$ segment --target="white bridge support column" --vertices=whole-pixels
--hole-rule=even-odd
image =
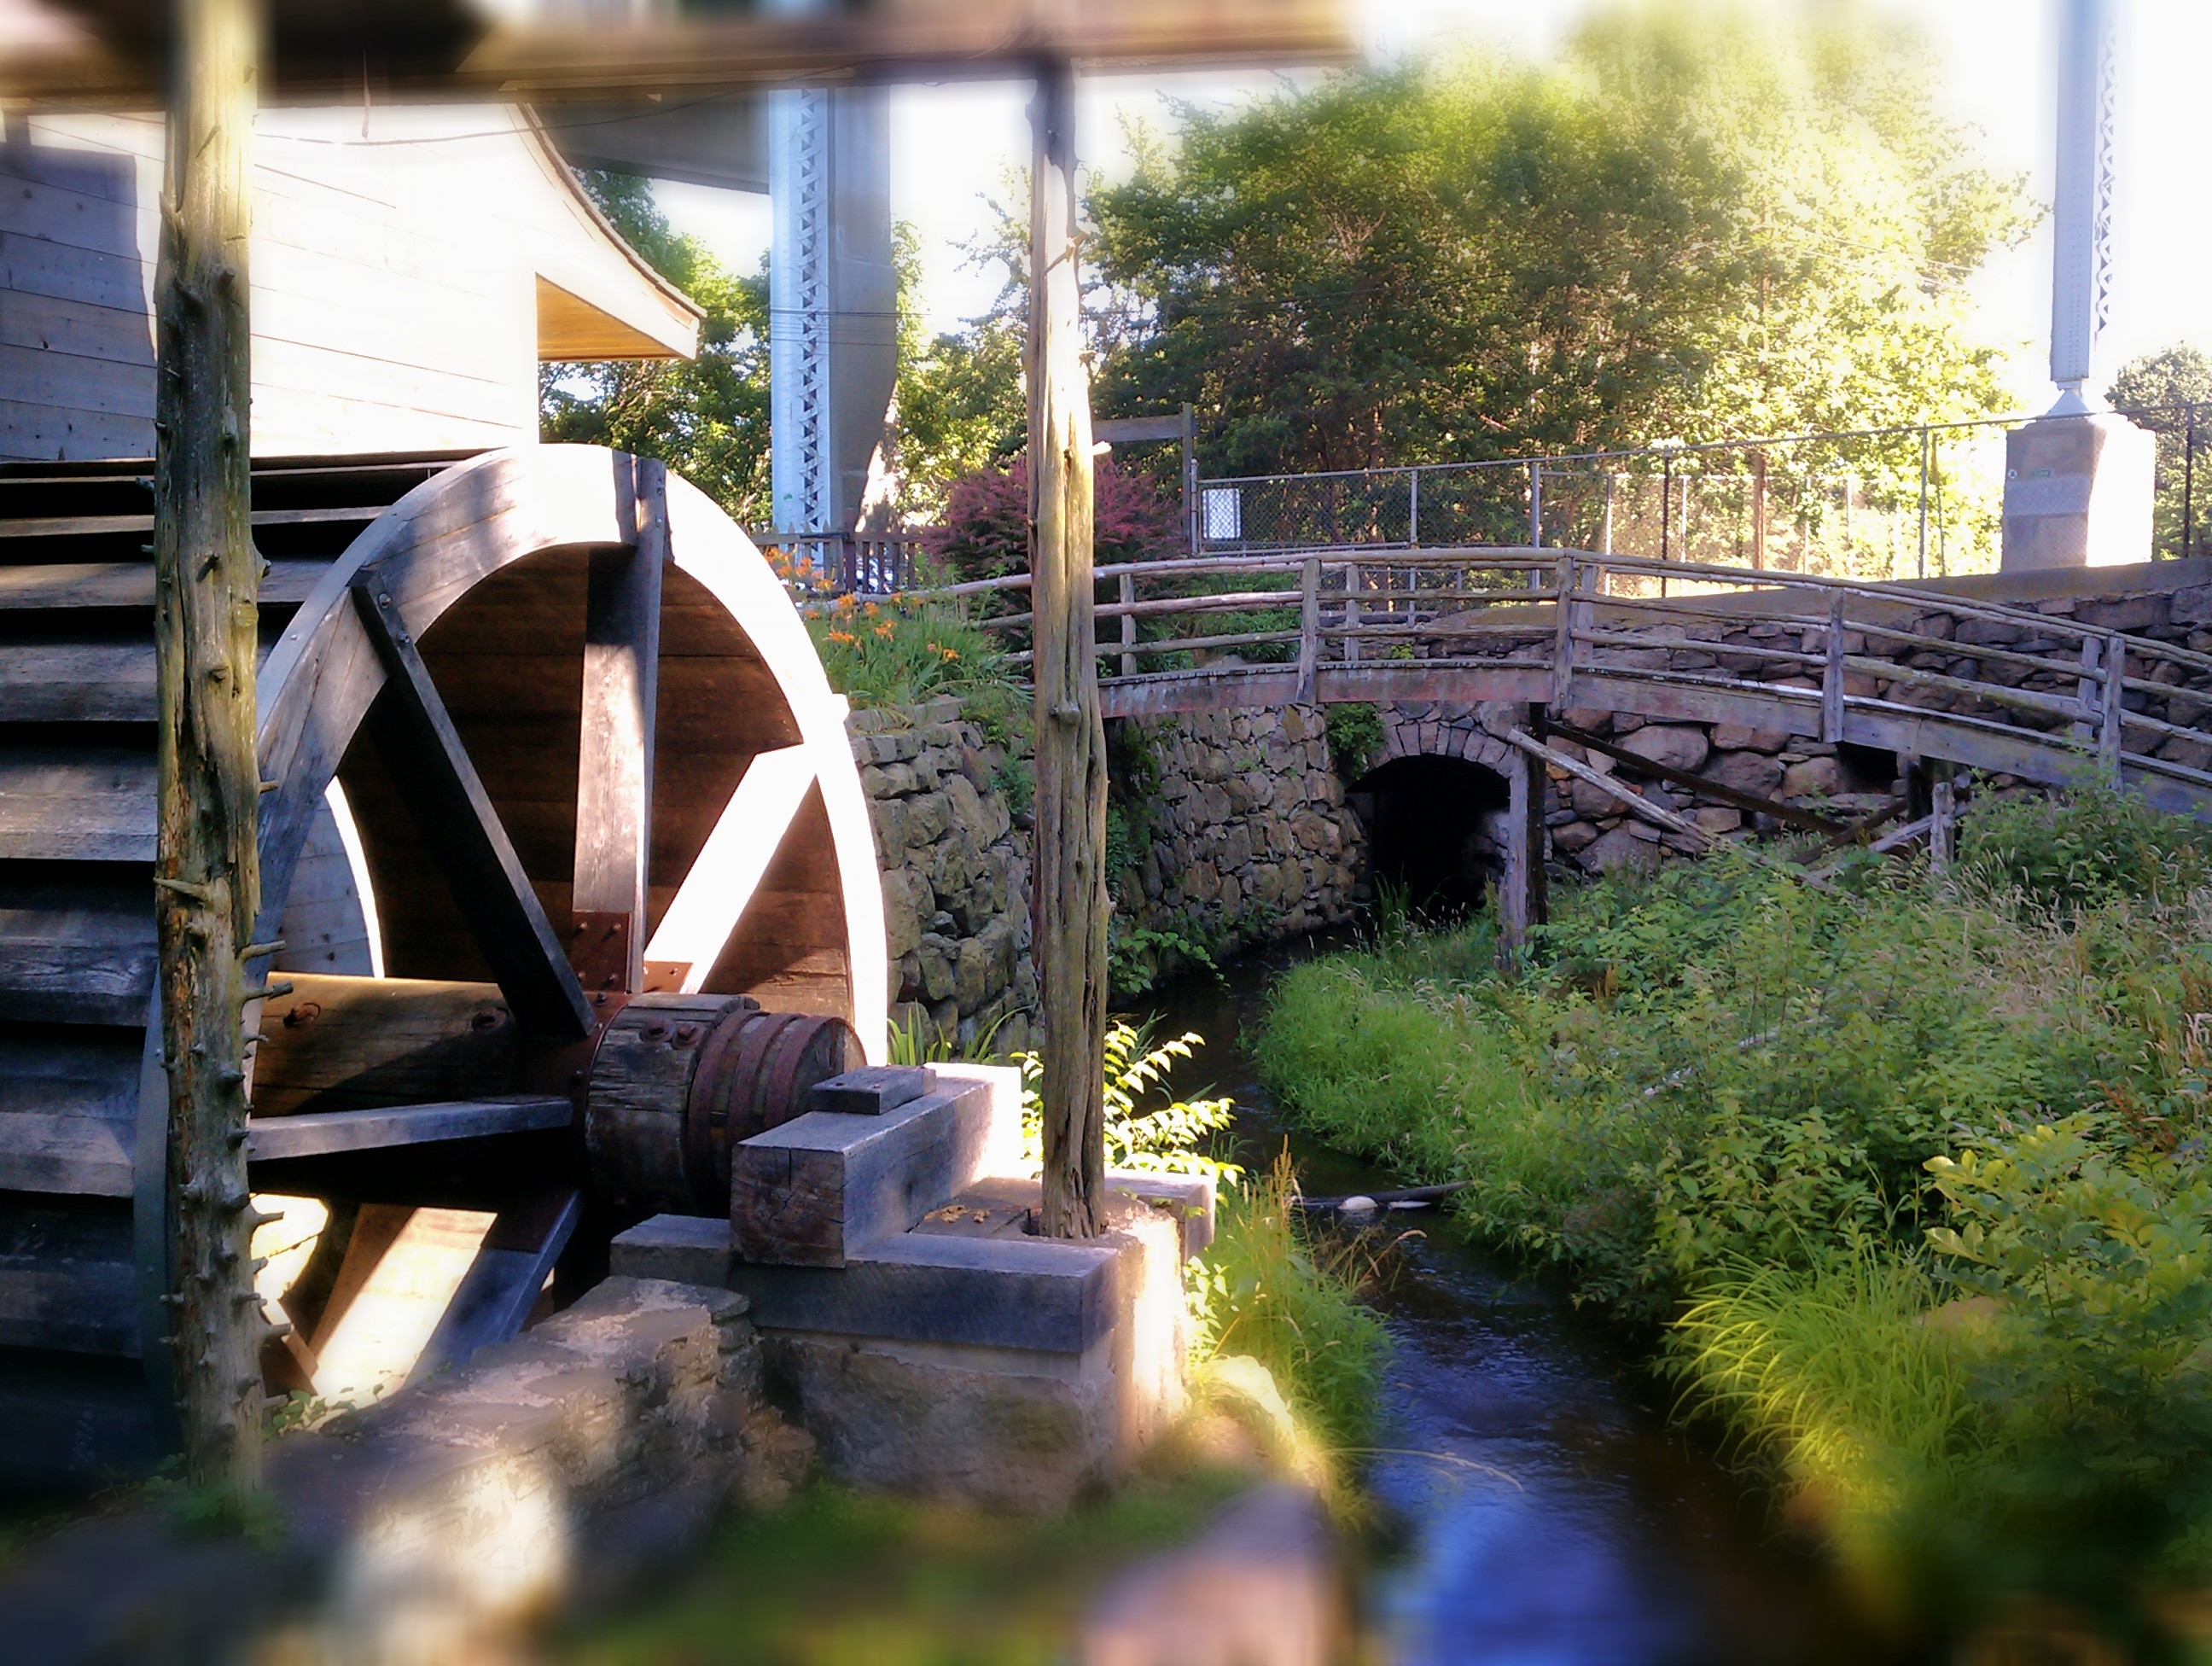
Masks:
[[[2155,441],[2150,434],[2093,403],[2098,337],[2109,315],[2115,170],[2115,36],[2112,0],[2057,0],[2057,143],[2051,371],[2059,398],[2044,417],[2008,435],[2002,562],[2002,571],[2122,564],[2150,560]]]
[[[778,532],[813,533],[851,531],[865,512],[872,469],[879,459],[896,373],[896,294],[890,197],[887,94],[881,89],[803,88],[772,93],[768,100],[772,233],[770,255],[770,343],[773,520]]]

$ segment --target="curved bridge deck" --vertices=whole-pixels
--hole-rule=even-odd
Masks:
[[[1644,560],[1578,550],[1481,547],[1448,550],[1303,551],[1105,566],[1097,576],[1118,587],[1118,600],[1100,605],[1103,707],[1113,717],[1304,702],[1496,702],[1683,721],[1736,722],[2065,786],[2103,769],[2160,808],[2212,820],[2212,654],[2026,605],[1914,587]],[[944,597],[999,595],[1025,588],[1026,575],[933,592]],[[981,622],[1000,630],[1026,630],[1030,615],[1015,611]]]

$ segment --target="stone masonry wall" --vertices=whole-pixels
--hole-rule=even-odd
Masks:
[[[1273,710],[1202,713],[1142,722],[1132,739],[1151,752],[1159,779],[1146,846],[1117,889],[1117,908],[1135,926],[1188,933],[1193,921],[1211,925],[1234,948],[1346,921],[1364,893],[1366,832],[1346,803],[1345,787],[1332,766],[1322,707],[1309,705]]]
[[[1036,982],[1031,960],[1028,830],[1017,821],[1000,782],[1008,761],[1003,749],[988,743],[978,726],[960,719],[958,701],[947,698],[915,707],[855,711],[848,721],[854,751],[870,806],[883,880],[894,1022],[909,1025],[921,1018],[925,1044],[931,1032],[968,1044],[998,1025],[992,1045],[1001,1053],[1028,1047]]]

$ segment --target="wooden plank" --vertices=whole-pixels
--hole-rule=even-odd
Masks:
[[[741,1143],[732,1153],[731,1225],[735,1250],[746,1261],[795,1266],[841,1267],[862,1246],[909,1230],[926,1214],[980,1178],[997,1135],[992,1090],[981,1082],[957,1083],[872,1118],[810,1112]]]
[[[134,1359],[140,1353],[136,1269],[129,1261],[89,1261],[12,1254],[0,1256],[0,1347],[45,1349]]]
[[[133,1131],[126,1122],[105,1117],[15,1110],[0,1115],[0,1190],[128,1199],[133,1192],[135,1169],[131,1146]]]
[[[131,1026],[144,1023],[157,961],[151,900],[143,878],[133,886],[127,869],[106,874],[82,874],[79,882],[27,880],[16,876],[0,876],[0,997],[7,1018],[17,1023]]]
[[[125,643],[26,642],[0,651],[0,722],[151,722],[156,715],[154,645],[150,641]]]
[[[930,1088],[930,1072],[922,1067],[875,1066],[853,1070],[817,1084],[809,1093],[807,1110],[848,1115],[879,1116],[923,1096]]]
[[[566,1096],[520,1094],[477,1100],[451,1101],[379,1109],[249,1117],[247,1151],[252,1160],[264,1161],[452,1141],[568,1127],[574,1121],[574,1103]]]
[[[0,745],[0,860],[69,860],[107,862],[151,862],[155,853],[155,783],[152,751],[115,747],[66,748],[34,745]]]
[[[577,915],[613,915],[628,922],[617,966],[592,965],[593,988],[641,988],[647,928],[646,893],[650,851],[662,581],[668,556],[665,470],[656,460],[639,459],[634,468],[637,541],[633,548],[595,550],[590,557],[585,622],[572,906]]]
[[[301,1112],[349,1111],[460,1097],[483,1100],[503,1094],[514,1077],[519,1032],[501,991],[494,984],[288,973],[293,993],[264,1003],[252,1082],[255,1114],[274,1119]]]
[[[1847,824],[1840,820],[1739,789],[1706,777],[1652,760],[1613,742],[1572,726],[1545,719],[1534,729],[1539,739],[1557,736],[1606,756],[1638,772],[1745,811],[1768,815],[1791,825],[1829,835],[1848,831]]]
[[[0,611],[65,611],[151,608],[155,596],[151,561],[117,561],[0,567]],[[270,557],[258,597],[260,606],[297,605],[332,564],[329,557]]]
[[[419,1382],[441,1371],[459,1367],[480,1348],[507,1341],[521,1332],[581,1216],[581,1197],[575,1189],[567,1189],[500,1211],[476,1256],[409,1376],[409,1382]]]
[[[398,787],[518,1020],[527,1029],[581,1037],[593,1028],[589,1006],[394,604],[374,573],[364,573],[352,587],[358,612],[386,668],[386,690],[369,714],[373,735]]]

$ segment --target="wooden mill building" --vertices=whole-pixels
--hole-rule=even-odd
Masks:
[[[533,442],[537,434],[538,365],[551,361],[690,356],[697,345],[698,309],[656,275],[605,223],[526,111],[505,104],[264,111],[257,125],[252,242],[253,451],[258,457],[451,453]],[[0,115],[0,459],[53,462],[150,457],[155,391],[152,308],[161,167],[159,115]]]

